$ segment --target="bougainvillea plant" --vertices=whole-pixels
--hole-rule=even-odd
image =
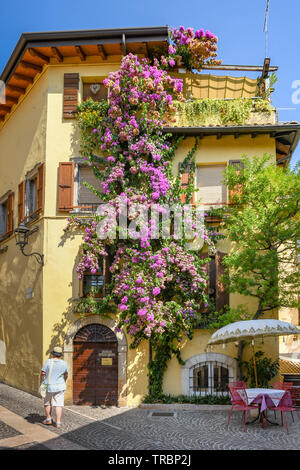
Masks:
[[[217,46],[218,38],[211,32],[209,30],[205,31],[202,29],[194,31],[194,29],[190,27],[186,29],[182,26],[178,28],[170,29],[169,34],[171,43],[168,49],[168,54],[161,56],[160,61],[162,68],[179,67],[184,67],[190,71],[196,70],[199,71],[203,65],[218,65],[222,63],[222,61],[217,59]]]
[[[163,128],[175,111],[173,100],[182,100],[182,81],[171,77],[156,58],[151,65],[147,59],[141,59],[131,53],[123,58],[119,71],[110,74],[103,84],[109,88],[108,102],[98,103],[88,100],[78,107],[78,122],[81,133],[81,151],[101,183],[101,192],[87,184],[100,199],[115,210],[116,215],[120,216],[124,203],[128,211],[128,222],[136,221],[140,213],[134,213],[137,204],[146,209],[155,205],[157,212],[163,214],[166,206],[182,207],[181,197],[184,193],[187,204],[191,199],[194,187],[191,182],[184,190],[181,186],[181,174],[189,166],[191,176],[195,168],[193,159],[197,146],[197,141],[184,160],[178,176],[173,176],[172,163],[175,151],[181,139],[164,133]],[[136,238],[125,237],[118,226],[115,239],[108,238],[98,239],[97,224],[102,218],[96,215],[88,221],[79,217],[71,218],[65,230],[81,227],[86,230],[81,259],[76,269],[80,279],[87,270],[93,273],[97,271],[99,256],[109,256],[112,261],[110,267],[111,281],[105,292],[118,308],[118,329],[125,328],[132,339],[130,347],[136,348],[144,339],[151,341],[154,357],[148,365],[152,395],[162,394],[162,379],[168,361],[174,353],[182,363],[178,346],[184,336],[192,337],[194,327],[201,316],[202,307],[208,303],[206,264],[198,250],[188,251],[186,243],[198,237],[203,239],[211,253],[215,248],[209,232],[204,225],[200,234],[197,225],[192,223],[193,233],[177,239],[171,229],[170,237],[160,238],[154,237],[154,232],[161,228],[161,220],[155,225],[152,220],[146,219]],[[215,43],[214,36],[205,36],[211,45]],[[91,308],[88,313],[99,313],[99,310]]]

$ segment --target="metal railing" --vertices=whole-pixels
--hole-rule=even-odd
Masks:
[[[207,361],[196,365],[190,368],[189,381],[189,389],[190,395],[203,396],[208,395],[225,396],[229,396],[228,383],[233,380],[230,369],[226,364],[215,361]]]

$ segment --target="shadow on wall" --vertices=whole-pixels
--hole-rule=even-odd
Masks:
[[[1,319],[0,330],[0,339],[5,343],[6,353],[6,364],[0,364],[0,381],[15,386],[20,389],[36,393],[39,385],[39,374],[42,357],[42,268],[33,257],[24,257],[16,247],[13,238],[9,242],[9,248],[1,260],[0,273],[2,281],[0,285],[0,315]],[[40,251],[39,241],[43,236],[39,232],[31,236],[29,251]],[[27,295],[29,288],[33,295]]]

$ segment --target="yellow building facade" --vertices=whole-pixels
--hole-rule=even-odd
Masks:
[[[32,45],[33,38],[24,38],[23,49],[17,50],[10,70],[5,79],[13,101],[9,109],[0,105],[5,112],[0,122],[0,203],[5,204],[9,196],[13,194],[13,227],[17,228],[22,210],[28,227],[32,232],[24,254],[36,252],[44,254],[44,265],[39,264],[33,256],[25,257],[17,246],[11,227],[0,239],[0,381],[37,395],[41,367],[54,346],[61,345],[69,368],[66,403],[73,403],[73,367],[74,341],[79,331],[90,325],[103,325],[113,332],[117,322],[114,316],[110,318],[73,312],[73,306],[81,294],[81,287],[75,270],[83,238],[82,234],[68,235],[64,231],[70,212],[58,209],[59,166],[61,162],[81,162],[79,147],[79,133],[75,119],[64,118],[65,75],[74,73],[79,74],[78,101],[82,101],[84,84],[99,82],[119,68],[124,47],[142,56],[147,56],[147,50],[157,43],[168,41],[165,28],[145,30],[112,31],[109,36],[106,31],[101,41],[93,36],[76,38],[76,34],[52,38],[36,37],[37,46]],[[194,135],[202,135],[195,157],[196,165],[228,165],[231,160],[239,160],[243,154],[251,156],[267,153],[278,159],[278,140],[280,136],[299,132],[298,127],[276,125],[275,119],[271,124],[221,129],[197,130],[176,128],[177,133],[187,134],[177,150],[174,162],[174,174],[194,142]],[[180,346],[185,366],[180,366],[175,357],[171,359],[164,377],[164,392],[173,395],[192,393],[191,371],[200,364],[218,363],[226,368],[232,380],[237,378],[236,347],[234,343],[215,347],[208,352],[206,346],[211,334],[209,330],[197,329],[192,340],[185,339]],[[149,360],[149,345],[146,340],[138,349],[129,349],[130,339],[123,331],[116,334],[117,348],[117,390],[119,406],[136,406],[148,392],[147,364]],[[18,66],[28,70],[20,62],[34,64],[42,69],[30,75],[31,80],[23,83],[24,92],[18,97],[17,88],[21,89],[22,78],[16,70]],[[43,194],[36,195],[41,206],[35,215],[26,219],[26,214],[32,214],[30,184],[38,184]],[[278,357],[278,340],[266,339],[262,348],[272,357]],[[230,305],[235,306],[246,302],[239,295],[230,295]],[[222,240],[217,248],[224,253],[229,249],[228,242]],[[19,80],[19,84],[9,85],[12,79]],[[82,41],[79,51],[73,47]],[[245,360],[251,354],[246,349]],[[294,144],[293,139],[290,143],[291,152]],[[256,308],[249,303],[249,310]],[[43,173],[37,176],[39,167]],[[19,203],[22,195],[24,204]],[[37,54],[28,51],[33,48]]]

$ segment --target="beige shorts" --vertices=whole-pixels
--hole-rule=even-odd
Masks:
[[[57,392],[46,392],[46,395],[44,399],[44,405],[46,406],[50,405],[54,407],[63,407],[64,405],[64,391],[59,391]],[[52,397],[52,401],[51,403],[51,399]]]

